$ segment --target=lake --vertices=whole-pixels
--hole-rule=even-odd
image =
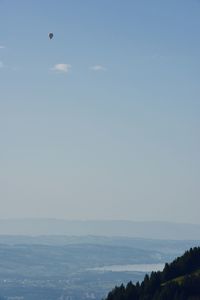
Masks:
[[[160,263],[158,264],[136,264],[118,265],[113,265],[100,267],[89,269],[90,271],[109,272],[141,272],[148,273],[154,271],[162,271],[165,265],[166,264]]]

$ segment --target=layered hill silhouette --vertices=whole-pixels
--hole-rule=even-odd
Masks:
[[[0,219],[0,235],[25,235],[29,236],[48,235],[57,235],[80,236],[90,235],[99,236],[110,236],[133,237],[149,239],[183,240],[200,240],[200,224],[189,224],[165,222],[142,222],[111,220],[101,220],[97,221],[91,220],[75,220],[49,219]]]
[[[145,275],[144,279],[141,283],[137,282],[136,284],[129,282],[126,286],[122,285],[113,289],[107,296],[106,300],[200,300],[200,247],[196,247],[189,250],[190,251],[186,251],[184,255],[176,259],[170,264],[166,263],[163,272],[152,272],[151,275]]]

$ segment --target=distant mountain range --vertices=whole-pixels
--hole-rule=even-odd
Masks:
[[[123,221],[112,220],[108,221],[74,221],[58,219],[2,219],[0,222],[0,234],[3,235],[56,235],[79,236],[86,236],[90,235],[97,236],[112,236],[131,237],[151,239],[197,240],[200,240],[200,224],[187,224],[181,223],[159,222],[145,222]]]

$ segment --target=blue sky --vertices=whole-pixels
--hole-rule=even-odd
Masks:
[[[200,195],[199,173],[200,163],[200,101],[200,2],[196,0],[151,0],[116,0],[86,1],[74,0],[47,1],[29,0],[8,1],[0,0],[0,126],[1,130],[0,149],[0,196],[1,206],[0,217],[49,217],[73,219],[105,219],[158,220],[199,223]],[[55,37],[50,41],[47,34],[52,31]]]

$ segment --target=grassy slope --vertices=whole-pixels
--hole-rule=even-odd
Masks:
[[[177,277],[162,284],[161,286],[165,286],[167,284],[171,282],[175,282],[181,285],[184,279],[189,276],[189,277],[196,276],[200,276],[200,269],[197,270],[193,272],[192,273]]]

